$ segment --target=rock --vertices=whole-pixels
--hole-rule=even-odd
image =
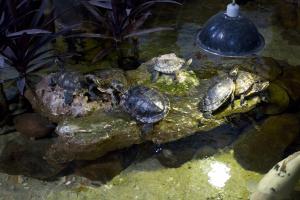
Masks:
[[[273,116],[266,119],[258,128],[258,129],[251,126],[245,132],[234,145],[234,153],[235,157],[241,165],[247,169],[262,172],[266,172],[275,164],[282,159],[283,154],[285,149],[296,139],[299,133],[300,129],[300,124],[299,119],[297,115],[287,114],[282,114],[284,115]]]
[[[280,78],[276,83],[280,86],[286,90],[291,99],[292,100],[296,102],[300,100],[300,70],[298,66],[285,66],[285,69],[283,74]]]
[[[74,160],[93,160],[102,156],[111,151],[131,146],[131,145],[141,143],[140,130],[137,124],[127,114],[119,112],[94,112],[93,114],[80,118],[71,118],[59,123],[56,129],[56,132],[59,136],[58,140],[49,150],[47,158],[50,162],[59,163],[68,162]]]
[[[126,76],[129,83],[129,85],[144,85],[153,88],[159,89],[160,91],[170,95],[183,96],[187,96],[191,90],[195,89],[195,87],[199,86],[199,80],[198,80],[196,75],[193,71],[181,70],[178,74],[178,82],[174,81],[172,77],[163,75],[159,77],[157,81],[153,83],[151,80],[151,68],[154,68],[150,64],[152,60],[149,61],[141,65],[138,69],[135,70],[131,70],[126,72]]]
[[[45,154],[50,147],[54,140],[48,139],[44,139],[32,141],[20,136],[17,134],[8,134],[15,136],[7,139],[4,138],[4,136],[1,136],[1,140],[5,140],[4,144],[3,143],[2,150],[0,156],[0,172],[7,173],[13,175],[24,175],[30,177],[41,179],[48,179],[53,177],[63,170],[65,167],[65,165],[50,165],[44,158]]]
[[[194,159],[177,168],[164,168],[155,158],[150,158],[142,162],[135,163],[105,184],[96,188],[90,187],[86,187],[84,191],[77,193],[75,191],[65,190],[57,192],[51,192],[47,197],[48,200],[63,199],[67,197],[82,199],[120,199],[124,200],[131,199],[216,199],[247,199],[250,194],[248,187],[250,183],[257,183],[263,175],[243,169],[235,160],[231,151],[226,151],[204,159]]]
[[[285,1],[280,1],[279,6],[278,4],[277,14],[278,20],[279,18],[280,26],[281,24],[284,28],[293,29],[297,27],[297,5],[293,4],[286,3]]]
[[[117,153],[112,153],[93,161],[78,161],[76,162],[75,173],[76,175],[83,176],[93,181],[100,181],[104,183],[110,180],[117,175],[124,169],[123,158],[121,154]]]
[[[73,102],[69,105],[65,103],[64,94],[64,90],[58,86],[52,87],[49,85],[52,74],[46,76],[43,80],[36,85],[36,91],[26,90],[25,96],[30,102],[35,111],[46,117],[53,122],[59,122],[64,119],[68,117],[81,117],[86,115],[96,110],[103,109],[110,109],[111,107],[109,102],[105,103],[100,101],[89,101],[88,97],[85,94],[84,89],[82,92],[78,92],[74,97]]]
[[[290,98],[286,91],[278,85],[272,82],[268,88],[268,96],[269,96],[267,105],[263,107],[263,112],[266,114],[270,115],[274,115],[282,113],[289,107]]]
[[[282,68],[278,62],[274,59],[270,57],[263,57],[261,61],[263,62],[258,66],[255,68],[255,72],[267,80],[272,81],[279,77],[282,73]],[[253,63],[253,65],[257,64],[259,63]]]
[[[26,113],[15,117],[14,120],[15,126],[17,131],[21,133],[23,135],[30,138],[41,138],[46,136],[53,132],[55,128],[55,125],[49,122],[47,119],[36,113]]]

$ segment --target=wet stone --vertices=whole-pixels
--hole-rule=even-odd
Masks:
[[[247,169],[262,172],[266,172],[275,164],[282,159],[285,150],[297,137],[299,133],[300,129],[300,124],[299,119],[297,115],[289,114],[282,114],[284,115],[273,116],[268,118],[260,125],[252,126],[246,129],[243,135],[237,141],[234,146],[234,153],[235,157],[241,165]]]
[[[60,173],[65,167],[65,165],[52,165],[47,162],[44,158],[48,149],[52,146],[53,140],[49,139],[44,139],[32,141],[25,138],[15,133],[10,136],[1,136],[3,141],[2,150],[0,156],[0,170],[1,172],[13,175],[23,175],[39,179],[48,179],[53,177]]]
[[[36,113],[27,113],[18,116],[14,118],[14,121],[16,129],[19,132],[23,135],[30,138],[41,138],[46,136],[50,134],[54,131],[55,127],[56,126],[47,120],[47,119]]]
[[[49,150],[47,158],[50,162],[59,163],[68,162],[74,160],[92,160],[98,158],[111,151],[131,146],[131,145],[141,143],[140,130],[136,122],[131,119],[127,114],[119,112],[112,112],[108,113],[104,112],[96,112],[88,116],[81,118],[70,118],[60,123],[56,129],[56,133],[59,135],[58,139]]]
[[[85,177],[93,181],[100,181],[104,183],[110,180],[121,172],[124,168],[123,158],[121,153],[110,153],[100,158],[93,161],[76,161],[75,168],[75,174],[81,176]]]

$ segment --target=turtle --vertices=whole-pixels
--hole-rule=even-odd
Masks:
[[[209,88],[207,93],[204,98],[201,105],[201,111],[203,112],[205,117],[210,118],[213,112],[219,109],[223,105],[230,99],[232,104],[235,98],[236,97],[240,97],[241,106],[245,105],[245,97],[253,95],[263,91],[269,86],[269,82],[264,80],[259,76],[246,71],[242,71],[235,67],[230,71],[228,75],[224,77],[211,87]]]
[[[245,71],[240,71],[239,69],[235,82],[235,87],[234,96],[239,97],[240,97],[240,101],[241,105],[245,105],[245,97],[253,95],[263,91],[267,89],[269,85],[269,81],[263,79],[259,76],[255,74]]]
[[[89,94],[91,95],[95,95],[93,91],[92,91],[95,86],[99,92],[104,93],[110,95],[112,104],[113,108],[114,107],[118,106],[120,97],[125,91],[124,86],[120,81],[116,80],[106,80],[99,77],[95,75],[91,74],[87,74],[85,77],[90,81],[93,83],[91,84],[89,84]]]
[[[203,116],[207,118],[211,118],[212,117],[212,113],[217,110],[226,102],[230,99],[232,103],[234,99],[234,96],[235,84],[233,78],[229,76],[227,76],[223,78],[217,83],[209,88],[207,93],[204,97],[201,104],[200,105],[200,109],[203,113]]]
[[[147,134],[153,130],[153,124],[158,122],[164,118],[168,113],[170,108],[170,104],[169,99],[158,91],[154,89],[139,85],[128,89],[121,97],[121,101],[120,104],[123,109],[139,122],[143,125],[142,128],[142,133]]]
[[[59,72],[55,74],[54,74],[51,79],[51,83],[49,83],[53,86],[56,85],[60,87],[64,90],[64,97],[65,103],[70,105],[73,101],[73,95],[81,90],[85,87],[85,81],[83,76],[76,72]]]
[[[177,73],[181,70],[191,65],[192,61],[192,58],[186,61],[185,60],[178,57],[173,53],[169,53],[171,54],[165,54],[153,59],[151,62],[152,65],[153,63],[152,76],[151,78],[152,82],[156,82],[160,75],[163,74],[169,75],[173,76],[173,80],[177,80]]]

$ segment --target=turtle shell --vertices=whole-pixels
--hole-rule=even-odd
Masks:
[[[238,96],[242,94],[244,94],[251,90],[253,84],[260,78],[254,74],[247,72],[243,71],[239,71],[236,80],[235,95]]]
[[[125,111],[129,113],[133,117],[137,120],[143,123],[154,123],[159,121],[164,118],[167,114],[169,110],[170,104],[168,98],[164,96],[164,95],[153,89],[148,88],[143,86],[135,86],[127,91],[121,98],[121,104]]]
[[[155,70],[162,73],[169,74],[173,73],[181,69],[185,63],[185,60],[182,59],[178,57],[173,53],[169,54],[166,54],[154,59],[154,70]]]
[[[232,79],[228,77],[225,77],[225,78],[221,80],[217,83],[208,89],[208,91],[204,98],[202,102],[201,110],[204,112],[212,112],[216,110],[222,106],[230,97],[233,91],[234,91],[235,85]]]
[[[60,74],[57,79],[57,85],[64,89],[64,90],[71,91],[75,91],[80,90],[83,86],[83,82],[81,75],[75,72],[65,72],[61,74]]]

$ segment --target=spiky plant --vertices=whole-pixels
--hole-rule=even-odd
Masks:
[[[160,31],[173,30],[172,28],[166,27],[158,27],[147,29],[141,29],[145,22],[151,14],[150,7],[156,4],[161,3],[170,3],[174,4],[181,5],[179,2],[171,0],[102,0],[82,0],[81,2],[93,17],[95,19],[91,22],[93,25],[93,27],[97,27],[93,33],[80,34],[80,36],[91,38],[95,38],[109,40],[111,41],[111,45],[107,48],[103,49],[97,53],[93,60],[95,62],[114,50],[116,50],[118,54],[118,58],[119,66],[122,67],[123,53],[119,46],[125,41],[131,40],[133,47],[133,52],[135,52],[135,57],[138,57],[137,42],[136,37],[142,35]]]

